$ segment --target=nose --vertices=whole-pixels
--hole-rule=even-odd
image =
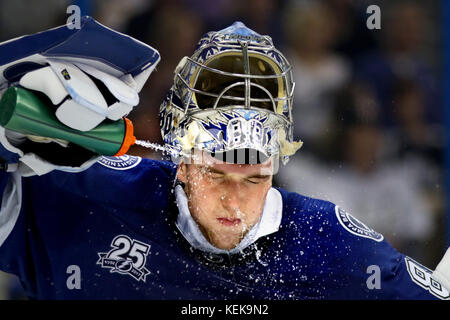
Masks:
[[[222,204],[227,211],[236,212],[240,207],[241,199],[242,195],[239,189],[239,187],[236,186],[227,188],[221,198],[221,200]]]

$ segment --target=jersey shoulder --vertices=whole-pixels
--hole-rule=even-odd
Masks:
[[[285,243],[290,243],[289,247],[290,265],[301,265],[302,275],[307,275],[308,279],[314,279],[316,287],[324,287],[323,294],[330,299],[382,299],[386,300],[397,299],[449,299],[449,293],[443,286],[432,278],[432,271],[412,259],[399,252],[386,241],[383,236],[332,202],[306,197],[296,193],[279,190],[284,201],[282,226],[279,230],[284,229],[281,235]]]
[[[314,246],[331,247],[336,249],[341,248],[347,248],[350,244],[354,251],[367,249],[374,246],[379,247],[379,245],[386,242],[382,234],[379,233],[360,221],[344,209],[332,202],[320,199],[309,197],[293,192],[289,192],[282,189],[278,189],[282,195],[283,203],[283,215],[282,224],[293,237],[301,233],[303,241],[298,242],[302,247],[306,241]]]
[[[164,202],[173,186],[176,173],[176,165],[170,162],[147,159],[135,156],[126,155],[119,157],[101,157],[94,165],[82,172],[74,173],[55,171],[43,176],[35,176],[28,178],[30,184],[33,189],[52,190],[55,194],[62,193],[70,193],[72,197],[77,197],[103,203],[113,204],[119,207],[124,205],[138,207]]]

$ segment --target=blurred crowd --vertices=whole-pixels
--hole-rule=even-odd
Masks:
[[[433,269],[444,253],[445,239],[444,149],[446,145],[442,88],[441,1],[337,0],[213,0],[93,0],[77,2],[89,4],[90,15],[103,24],[132,36],[158,49],[163,59],[142,90],[140,106],[129,116],[135,124],[136,136],[140,139],[161,143],[158,115],[159,105],[173,82],[173,71],[182,57],[191,55],[198,40],[207,31],[223,29],[235,21],[241,21],[258,33],[270,35],[276,45],[288,58],[292,65],[296,84],[293,113],[295,124],[295,138],[303,140],[304,146],[275,177],[275,185],[310,196],[332,201],[384,236],[397,249]],[[44,0],[38,2],[0,0],[0,41],[64,24],[67,19],[66,8],[72,1]],[[367,26],[367,7],[374,4],[381,8],[381,29],[370,30]],[[161,156],[137,145],[130,150],[130,154],[156,158]],[[15,286],[9,283],[10,291],[16,295]]]

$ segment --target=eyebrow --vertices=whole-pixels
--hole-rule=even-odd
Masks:
[[[252,174],[254,175],[246,176],[246,178],[252,178],[265,179],[270,177],[270,175],[256,174]],[[212,167],[204,167],[208,172],[222,174],[227,174],[227,173]]]
[[[214,168],[212,167],[206,166],[205,165],[204,170],[208,171],[212,173],[217,173],[224,174],[226,173],[222,171]]]

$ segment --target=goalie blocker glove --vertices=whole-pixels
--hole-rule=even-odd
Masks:
[[[160,60],[160,55],[155,49],[126,35],[114,31],[100,24],[90,17],[82,17],[81,29],[70,29],[65,25],[32,35],[17,38],[0,44],[0,96],[9,86],[20,86],[32,91],[53,106],[55,115],[60,122],[73,129],[83,131],[91,130],[107,119],[116,121],[130,113],[139,102],[139,93],[149,76]],[[56,168],[68,171],[79,171],[89,166],[98,159],[98,155],[75,145],[48,138],[27,137],[0,127],[0,140],[3,146],[0,151],[0,157],[3,159],[1,169],[9,171],[20,169],[22,175],[43,174]]]

